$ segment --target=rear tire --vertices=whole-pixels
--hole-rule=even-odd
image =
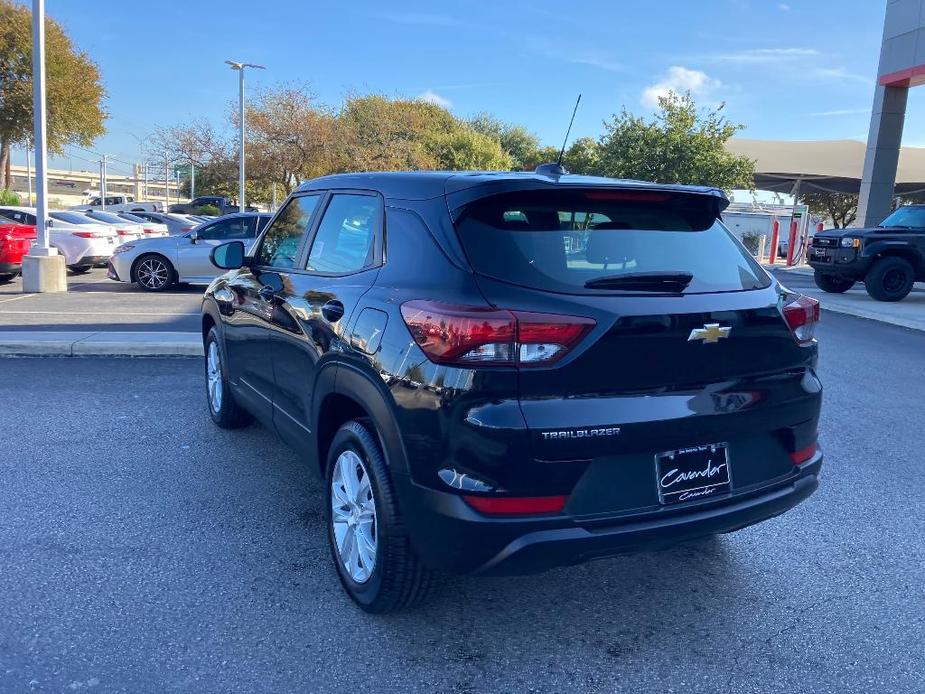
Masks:
[[[855,285],[855,281],[824,273],[815,269],[814,276],[814,281],[818,288],[828,293],[843,293],[849,290]]]
[[[140,257],[136,262],[132,271],[134,281],[138,287],[146,291],[157,292],[165,290],[177,282],[177,275],[171,263],[163,256],[156,254],[148,254]]]
[[[10,282],[18,276],[17,272],[12,274],[0,274],[0,284],[5,284]]]
[[[895,257],[885,257],[876,261],[865,277],[865,286],[868,294],[877,301],[894,302],[899,301],[906,297],[912,289],[915,279],[914,267],[905,258]]]
[[[412,548],[391,482],[389,471],[375,435],[367,424],[351,420],[340,427],[333,440],[327,457],[326,476],[325,516],[331,553],[342,585],[349,596],[367,613],[385,613],[412,606],[425,598],[432,584],[434,574],[422,564]]]
[[[82,267],[75,266],[71,266],[69,269],[72,273],[80,275],[84,274],[90,271],[93,268],[90,266],[80,266]]]
[[[251,415],[237,404],[229,386],[222,343],[215,327],[211,327],[205,342],[205,368],[207,404],[211,418],[215,424],[224,429],[231,429],[243,427],[250,423],[253,419]]]

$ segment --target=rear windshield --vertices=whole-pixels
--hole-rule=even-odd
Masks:
[[[630,289],[607,287],[603,278],[681,273],[688,281],[682,292],[686,294],[738,291],[768,287],[771,278],[716,218],[711,200],[703,196],[652,191],[613,191],[594,189],[562,192],[529,191],[493,196],[475,201],[456,212],[456,230],[474,271],[493,278],[533,288],[570,293],[649,291],[641,288]]]

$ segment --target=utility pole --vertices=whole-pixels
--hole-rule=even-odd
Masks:
[[[148,196],[148,164],[146,161],[143,165],[143,199],[147,200]]]
[[[33,140],[35,148],[36,180],[36,223],[37,240],[23,260],[23,292],[30,293],[67,291],[65,260],[49,243],[47,204],[47,180],[46,167],[47,143],[45,98],[46,93],[45,46],[45,0],[32,0],[32,47],[33,103],[34,125]]]
[[[28,198],[28,206],[32,206],[33,202],[32,173],[30,153],[30,148],[27,142],[25,149],[27,168],[27,176]]]
[[[244,74],[245,68],[266,69],[265,67],[260,65],[237,62],[237,61],[226,60],[225,62],[234,70],[239,71],[239,116],[240,120],[239,125],[239,212],[245,212],[245,108],[244,85]]]
[[[100,163],[100,193],[101,209],[105,211],[106,206],[107,184],[107,155],[103,154]]]
[[[191,160],[190,167],[190,200],[195,199],[195,165]]]
[[[165,166],[164,189],[165,201],[166,199],[165,207],[165,211],[167,211],[170,205],[169,190],[170,175],[169,174],[169,156],[166,150],[164,154],[165,160]]]

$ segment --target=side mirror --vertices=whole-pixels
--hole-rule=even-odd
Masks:
[[[231,241],[214,247],[210,253],[210,260],[212,264],[221,269],[228,270],[238,269],[244,266],[245,262],[245,247],[243,242],[239,241]]]
[[[192,244],[196,244],[198,242],[199,238],[198,232],[194,230],[195,231],[191,231],[188,238],[189,238]]]

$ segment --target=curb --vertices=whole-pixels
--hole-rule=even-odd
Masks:
[[[113,331],[93,332],[67,331],[0,331],[0,356],[43,356],[66,357],[96,356],[117,357],[174,357],[178,356],[197,357],[203,355],[202,336],[196,332],[117,332]]]

